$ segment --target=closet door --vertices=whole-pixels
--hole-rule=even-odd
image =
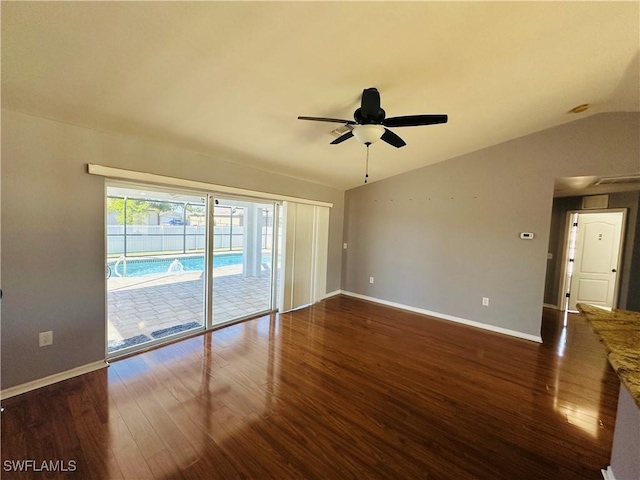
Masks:
[[[327,207],[289,202],[285,202],[284,209],[284,263],[279,310],[283,312],[299,308],[316,302],[324,298],[326,294],[326,277],[328,240],[329,208]]]

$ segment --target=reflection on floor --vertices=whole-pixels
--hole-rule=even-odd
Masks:
[[[603,480],[599,470],[609,465],[619,386],[618,378],[606,359],[606,351],[583,318],[569,314],[566,327],[555,311],[545,311],[541,344],[343,296],[336,296],[295,312],[263,316],[113,362],[110,367],[3,400],[0,448],[3,462],[19,459],[74,461],[78,470],[64,478],[139,479],[344,479],[537,480]],[[6,478],[45,478],[16,472]]]

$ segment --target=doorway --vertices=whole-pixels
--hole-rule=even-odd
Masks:
[[[204,331],[277,310],[289,311],[323,299],[326,294],[330,210],[333,204],[299,198],[284,196],[143,173],[133,172],[90,164],[90,173],[107,177],[105,193],[105,289],[107,346],[106,358],[115,358]],[[264,281],[266,286],[245,296],[239,288],[231,288],[225,298],[248,309],[241,312],[223,311],[222,288],[214,283],[226,275],[217,275],[214,269],[229,267],[214,261],[224,256],[233,258],[237,270],[235,278]],[[157,282],[163,287],[188,287],[179,292],[172,289],[159,295],[152,294]],[[167,314],[172,325],[155,325],[162,314]],[[216,218],[221,227],[227,222],[228,231],[216,232]],[[216,241],[216,233],[227,240],[226,246]],[[124,322],[129,330],[124,332]]]
[[[564,270],[561,295],[563,310],[577,311],[577,303],[584,303],[612,309],[617,306],[623,238],[626,213],[625,209],[600,211],[572,211],[567,214],[567,237],[563,266]]]
[[[156,186],[113,182],[106,186],[106,254],[107,358],[114,358],[208,329],[236,322],[275,310],[280,266],[280,203],[275,201],[236,197],[221,197],[212,193],[201,193]]]

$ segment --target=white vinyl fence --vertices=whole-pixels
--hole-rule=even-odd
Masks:
[[[138,225],[127,225],[125,237],[124,225],[107,225],[107,255],[112,256],[137,254],[142,253],[153,253],[157,254],[181,252],[186,253],[197,251],[204,251],[206,244],[206,226]],[[215,226],[214,231],[214,250],[242,250],[244,241],[244,226]],[[270,248],[272,240],[272,227],[262,227],[262,248]]]

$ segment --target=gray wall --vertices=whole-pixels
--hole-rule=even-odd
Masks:
[[[636,224],[635,240],[631,254],[633,259],[633,265],[632,274],[629,279],[626,309],[640,312],[640,204]]]
[[[327,187],[253,169],[186,151],[151,144],[132,138],[112,135],[10,111],[2,110],[2,276],[4,296],[2,302],[2,385],[3,389],[100,360],[105,359],[105,334],[104,179],[86,173],[88,162],[97,164],[328,202],[333,202],[330,221],[327,292],[340,289],[344,202],[344,192]],[[38,331],[54,331],[54,345],[38,348]]]
[[[634,309],[632,306],[631,296],[637,299],[640,293],[637,289],[634,291],[630,289],[632,282],[637,283],[640,273],[640,256],[632,254],[636,248],[635,244],[640,237],[637,236],[638,225],[637,225],[640,214],[640,192],[623,192],[611,194],[609,208],[623,208],[627,209],[627,215],[625,229],[625,236],[623,249],[619,291],[618,294],[618,308],[627,309]]]
[[[343,289],[352,292],[531,335],[540,335],[540,329],[551,218],[554,178],[564,176],[622,174],[640,171],[640,115],[636,113],[613,113],[596,115],[526,136],[466,155],[348,191],[346,195],[345,236],[348,248],[343,257]],[[535,240],[520,240],[518,234],[524,231],[535,232]],[[481,307],[481,297],[490,297],[490,307]],[[375,276],[375,284],[367,283],[370,276]]]
[[[636,242],[640,237],[637,236],[640,200],[640,192],[636,191],[609,193],[609,209],[627,208],[623,253],[618,294],[618,308],[638,310],[635,298],[640,297],[640,293],[634,285],[638,285],[640,281],[640,254],[634,252],[637,247]],[[572,197],[554,198],[553,205],[549,245],[549,252],[553,254],[553,259],[547,261],[548,265],[546,277],[544,302],[551,305],[557,305],[559,291],[561,287],[562,264],[565,244],[566,244],[567,213],[572,210],[582,211],[582,196],[578,197]],[[637,308],[632,308],[635,304]]]

